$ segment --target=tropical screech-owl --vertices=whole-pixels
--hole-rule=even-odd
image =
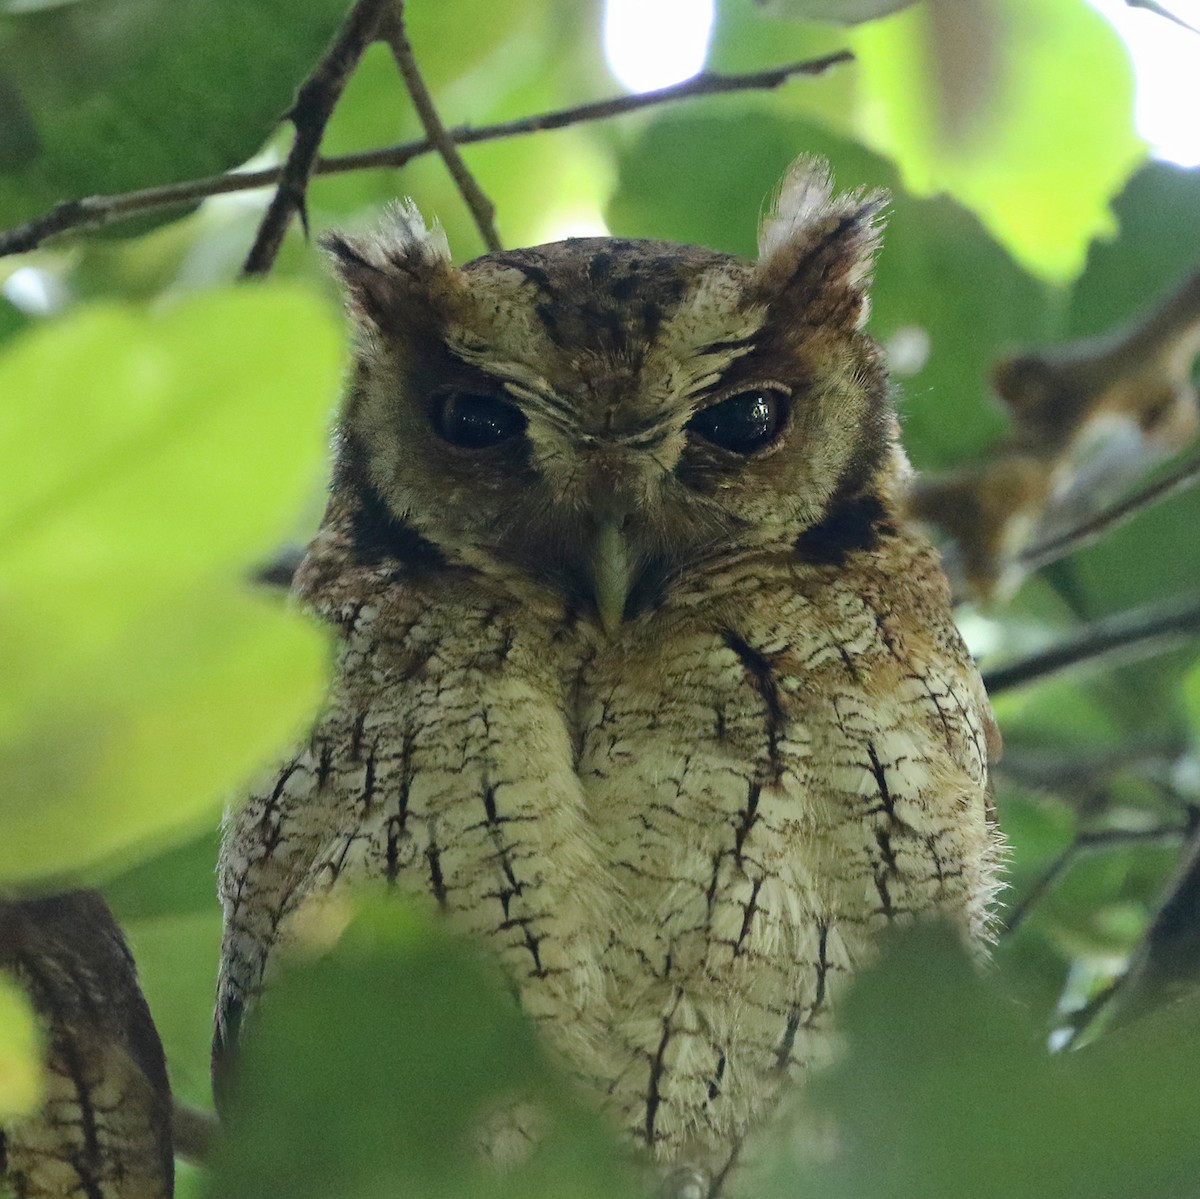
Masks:
[[[822,1058],[829,1039],[828,1010],[881,927],[913,913],[934,909],[981,937],[994,887],[995,834],[986,799],[987,760],[998,739],[980,679],[956,631],[935,551],[897,512],[905,471],[881,351],[863,331],[881,194],[834,195],[823,164],[800,161],[762,227],[758,261],[653,240],[583,239],[488,255],[456,269],[442,235],[407,205],[372,239],[328,238],[357,328],[355,371],[341,420],[328,512],[295,579],[296,595],[337,629],[341,651],[327,706],[305,741],[230,820],[220,870],[226,925],[215,1037],[220,1058],[300,907],[348,879],[385,879],[402,895],[434,906],[498,954],[547,1041],[662,1166],[695,1165],[718,1192],[747,1132],[769,1112],[781,1081]]]

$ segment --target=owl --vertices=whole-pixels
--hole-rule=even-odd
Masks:
[[[36,899],[0,899],[0,974],[14,979],[27,992],[45,1039],[44,1092],[40,1109],[0,1129],[0,1195],[24,1199],[167,1199],[174,1194],[171,1098],[163,1049],[139,984],[131,954],[105,902],[97,892],[80,890]]]
[[[215,1030],[218,1062],[307,906],[350,882],[376,881],[433,910],[498,958],[547,1044],[663,1172],[679,1171],[724,1195],[746,1136],[767,1120],[783,1085],[827,1058],[837,998],[886,926],[926,911],[950,917],[973,939],[985,937],[998,843],[987,796],[987,765],[999,742],[980,678],[957,632],[935,550],[900,514],[907,473],[882,354],[863,328],[883,194],[834,194],[825,166],[805,159],[793,167],[760,231],[758,260],[654,240],[573,239],[452,265],[443,234],[406,205],[376,237],[326,239],[356,326],[354,369],[340,421],[328,510],[293,582],[296,596],[335,629],[340,653],[325,708],[308,737],[228,821],[219,873],[226,926]]]

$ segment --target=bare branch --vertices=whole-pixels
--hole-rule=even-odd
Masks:
[[[1091,1032],[1098,1022],[1124,1024],[1185,995],[1195,994],[1200,987],[1200,818],[1200,814],[1193,808],[1189,827],[1184,831],[1187,839],[1178,867],[1157,912],[1131,956],[1126,970],[1091,1008],[1086,1019],[1078,1022],[1075,1041]]]
[[[0,234],[0,257],[29,252],[55,237],[73,231],[103,227],[155,211],[195,203],[214,195],[240,192],[279,184],[287,167],[270,167],[252,171],[238,171],[118,194],[92,196],[60,203],[45,213]],[[842,51],[819,58],[743,74],[702,73],[680,84],[635,95],[624,95],[476,128],[461,125],[448,131],[449,137],[457,146],[537,133],[615,117],[700,96],[755,90],[774,90],[796,76],[818,76],[833,66],[853,60],[850,52]],[[401,166],[436,149],[428,138],[352,154],[317,159],[310,173],[315,176]]]
[[[373,39],[383,12],[390,0],[356,0],[326,53],[298,90],[292,107],[288,115],[296,130],[295,138],[280,175],[276,191],[262,219],[253,245],[243,266],[243,275],[264,274],[270,270],[292,217],[298,213],[307,229],[306,190],[317,161],[324,130],[345,87],[366,48]]]
[[[1155,0],[1126,0],[1126,5],[1131,8],[1140,9],[1150,12],[1172,22],[1193,33],[1200,33],[1200,28],[1191,24],[1180,17]]]
[[[1200,482],[1200,450],[1182,460],[1175,469],[1152,483],[1134,492],[1119,502],[1098,512],[1074,527],[1024,549],[1018,557],[1019,565],[1029,571],[1036,570],[1095,542],[1113,530],[1125,524],[1142,511]]]
[[[488,250],[497,251],[502,248],[494,223],[495,207],[471,173],[442,121],[418,66],[405,26],[403,0],[394,0],[392,7],[382,20],[380,32],[391,51],[430,143],[436,148],[469,210]]]
[[[172,1106],[172,1129],[175,1155],[194,1165],[204,1166],[209,1162],[214,1141],[221,1125],[214,1113],[190,1106],[174,1098]]]
[[[1171,786],[1175,774],[1187,756],[1175,739],[1168,741],[1139,741],[1106,750],[1089,747],[1085,749],[1035,748],[1019,744],[1005,744],[1003,757],[994,765],[993,774],[1026,789],[1051,792],[1061,797],[1093,792],[1120,774],[1140,779],[1162,793],[1165,786]]]
[[[1185,639],[1200,632],[1200,596],[1193,595],[1164,605],[1151,605],[1093,622],[1059,643],[1003,666],[984,671],[983,677],[986,688],[992,695],[1042,679],[1068,667],[1097,659],[1121,651],[1131,657],[1143,657],[1166,651]]]
[[[1000,937],[1012,936],[1029,916],[1038,903],[1059,883],[1078,858],[1089,853],[1133,845],[1159,845],[1169,847],[1180,844],[1189,830],[1180,824],[1140,829],[1108,829],[1079,834],[1027,889],[1021,899],[1006,914]]]

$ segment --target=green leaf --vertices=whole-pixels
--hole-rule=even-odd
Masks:
[[[396,900],[364,908],[330,952],[307,960],[298,952],[246,1025],[238,1074],[208,1193],[214,1197],[383,1199],[400,1194],[442,1199],[520,1199],[530,1196],[607,1199],[631,1196],[621,1151],[567,1082],[549,1067],[507,988],[482,964],[479,953],[420,921]],[[477,1140],[481,1125],[519,1099],[537,1104],[539,1136],[525,1159],[502,1171],[482,1159]]]
[[[1067,281],[1082,268],[1089,240],[1115,228],[1107,204],[1145,150],[1133,131],[1132,70],[1117,34],[1084,0],[1002,0],[986,5],[944,0],[862,26],[853,33],[859,83],[858,128],[867,143],[896,161],[908,187],[919,195],[946,191],[970,208],[1029,271],[1052,281]]]
[[[1135,173],[1111,205],[1119,228],[1116,237],[1094,241],[1089,251],[1086,270],[1073,288],[1063,336],[1074,337],[1106,333],[1141,314],[1145,307],[1163,298],[1196,268],[1193,255],[1179,253],[1179,231],[1200,226],[1200,169],[1184,169],[1168,163],[1151,162]]]
[[[879,18],[911,5],[917,0],[776,0],[771,6],[774,10],[799,20],[826,21],[841,24],[855,24]]]
[[[93,309],[12,340],[0,360],[0,468],[7,483],[0,499],[0,645],[8,685],[0,697],[0,877],[12,880],[75,869],[137,841],[193,825],[291,732],[315,703],[322,673],[322,640],[306,622],[281,612],[276,601],[251,593],[242,576],[281,539],[321,472],[327,423],[339,356],[337,325],[321,302],[293,288],[209,292],[147,319],[125,308]]]
[[[35,1110],[41,1101],[43,1090],[43,1039],[35,1015],[24,991],[16,982],[0,973],[0,1119],[5,1121],[24,1116]]]
[[[209,1072],[212,1031],[212,998],[215,992],[222,928],[213,884],[208,913],[122,921],[123,930],[135,959],[141,986],[151,1011],[167,1060],[173,1094],[179,1099],[201,1107],[209,1106],[211,1094]]]
[[[834,1122],[839,1150],[832,1160],[802,1162],[794,1151],[781,1151],[759,1199],[805,1194],[840,1199],[882,1194],[895,1199],[1008,1199],[1012,1196],[1054,1195],[1063,1199],[1173,1199],[1192,1192],[1200,1158],[1194,1124],[1194,1083],[1200,1063],[1200,1008],[1179,1004],[1167,1018],[1147,1021],[1126,1035],[1080,1052],[1051,1056],[1039,1026],[944,931],[923,926],[896,940],[877,967],[860,978],[842,1011],[847,1051],[835,1068],[813,1080],[802,1109]]]
[[[155,856],[138,862],[103,880],[101,886],[105,899],[123,927],[129,922],[166,916],[185,917],[213,913],[216,909],[215,871],[219,850],[219,831],[209,820],[199,823],[199,831],[190,836],[187,829],[180,830],[188,839],[168,846]]]
[[[0,224],[16,223],[58,200],[149,186],[230,169],[256,152],[289,106],[295,89],[318,59],[346,11],[344,0],[310,0],[302,4],[265,0],[248,5],[237,0],[77,0],[73,3],[0,12],[0,154]]]

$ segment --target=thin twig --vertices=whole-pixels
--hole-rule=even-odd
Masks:
[[[1200,983],[1200,832],[1193,823],[1191,837],[1161,904],[1138,947],[1131,956],[1129,969],[1117,982],[1113,999],[1119,999],[1123,1015],[1130,1015],[1167,1001],[1184,988],[1195,989]]]
[[[1000,937],[1012,936],[1029,916],[1034,908],[1061,880],[1078,857],[1087,853],[1136,844],[1173,846],[1179,844],[1188,831],[1181,825],[1136,829],[1109,829],[1080,834],[1063,850],[1026,890],[1019,902],[1014,905],[1006,915]]]
[[[246,191],[279,183],[286,167],[276,166],[250,171],[238,171],[123,193],[93,196],[63,202],[33,219],[0,234],[0,257],[32,251],[54,237],[73,231],[103,227],[158,210],[195,203],[211,196]],[[466,125],[449,129],[448,136],[458,146],[548,131],[619,116],[696,97],[742,91],[773,90],[796,76],[815,76],[854,57],[846,50],[819,58],[789,64],[762,71],[739,74],[702,73],[685,82],[646,93],[613,97],[476,128]],[[337,174],[369,169],[401,167],[436,148],[428,137],[377,149],[316,160],[311,172],[312,176]]]
[[[1167,741],[1160,739],[1123,745],[1113,750],[1079,750],[1043,749],[1006,745],[1002,759],[995,766],[994,774],[1027,789],[1070,794],[1088,790],[1107,782],[1117,775],[1126,775],[1143,780],[1157,788],[1177,769],[1184,751],[1175,740]]]
[[[186,1104],[174,1097],[172,1105],[172,1127],[173,1145],[176,1156],[194,1165],[202,1166],[209,1163],[214,1142],[220,1130],[220,1124],[215,1114]]]
[[[244,276],[263,274],[270,270],[293,215],[298,214],[307,230],[306,195],[308,183],[318,159],[319,149],[326,125],[352,73],[365,50],[373,39],[383,12],[390,0],[356,0],[329,48],[312,72],[300,86],[288,115],[295,128],[295,138],[281,172],[276,191],[262,219],[255,240],[243,266]]]
[[[1126,0],[1126,5],[1131,8],[1145,10],[1170,21],[1193,33],[1200,33],[1200,28],[1191,24],[1155,0]]]
[[[1121,651],[1140,657],[1166,651],[1181,640],[1200,632],[1200,597],[1194,595],[1163,605],[1151,605],[1093,622],[1059,643],[1003,666],[984,672],[983,676],[988,692],[992,695],[1039,680],[1068,667]]]
[[[1111,531],[1125,524],[1142,510],[1200,482],[1200,450],[1182,461],[1173,471],[1152,483],[1134,492],[1119,502],[1098,512],[1074,527],[1023,550],[1018,557],[1019,564],[1026,570],[1036,570],[1095,542]]]
[[[1099,1027],[1116,1028],[1186,995],[1195,995],[1200,985],[1200,812],[1193,808],[1189,813],[1189,825],[1182,831],[1186,839],[1175,873],[1156,912],[1129,958],[1126,970],[1072,1022],[1076,1031],[1071,1040],[1072,1047],[1091,1037]]]
[[[437,150],[470,212],[488,250],[497,251],[502,248],[494,223],[495,207],[471,173],[443,123],[419,68],[405,27],[403,0],[396,0],[382,20],[379,33],[390,49],[429,141]]]

